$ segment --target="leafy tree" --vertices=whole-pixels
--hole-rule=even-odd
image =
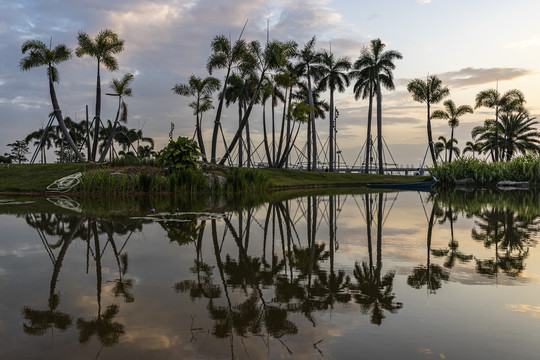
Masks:
[[[467,105],[462,105],[458,107],[455,104],[452,100],[446,100],[443,104],[445,108],[445,111],[441,110],[437,110],[432,113],[432,118],[437,119],[447,120],[449,125],[451,128],[450,146],[450,151],[449,162],[451,162],[452,158],[454,138],[454,130],[459,124],[459,117],[460,117],[468,113],[473,113],[473,108]]]
[[[196,128],[197,140],[203,155],[203,160],[206,161],[206,153],[202,133],[202,114],[207,111],[213,109],[212,100],[211,95],[220,88],[221,83],[217,78],[210,76],[203,78],[198,77],[194,75],[191,75],[187,83],[175,84],[172,90],[177,94],[183,96],[195,97],[195,100],[188,105],[193,109],[193,113],[196,117]]]
[[[475,109],[480,107],[495,108],[495,119],[494,124],[497,128],[499,120],[499,113],[501,112],[509,114],[514,111],[521,112],[526,112],[524,108],[525,100],[523,93],[515,88],[501,95],[497,89],[489,89],[480,92],[477,94],[476,99]],[[496,131],[494,135],[493,155],[494,161],[500,161],[499,152],[499,135]]]
[[[38,146],[43,137],[43,142],[42,142],[40,150],[41,156],[41,163],[47,163],[46,154],[46,150],[50,149],[53,145],[56,138],[55,132],[50,130],[44,135],[46,129],[42,128],[32,132],[26,136],[25,141],[28,144],[34,140],[33,145]]]
[[[26,155],[29,153],[28,145],[26,141],[22,140],[18,140],[13,143],[9,144],[6,146],[11,147],[10,156],[10,157],[19,164],[23,162],[27,161]]]
[[[77,147],[71,138],[65,125],[56,94],[54,83],[58,83],[60,79],[58,70],[56,66],[62,62],[69,60],[71,57],[71,51],[66,45],[62,44],[58,45],[54,48],[48,47],[42,42],[38,40],[28,40],[22,44],[21,52],[28,55],[20,60],[19,66],[22,71],[26,71],[36,67],[47,66],[47,74],[49,82],[49,91],[54,113],[64,137],[76,155],[79,161],[83,162],[84,160]]]
[[[123,98],[125,96],[132,96],[132,89],[130,85],[134,78],[133,74],[126,73],[121,80],[113,79],[112,83],[110,86],[114,93],[109,95],[118,96],[118,107],[116,116],[115,121],[112,127],[108,133],[104,147],[101,151],[101,155],[98,161],[100,162],[103,161],[109,149],[113,144],[116,133],[116,131],[119,121],[123,123],[127,123],[128,115],[128,109],[126,104]]]
[[[383,163],[382,122],[382,100],[381,85],[390,91],[395,88],[392,71],[396,68],[394,62],[397,59],[402,59],[402,55],[398,51],[392,50],[383,51],[386,45],[379,39],[371,40],[370,46],[362,48],[360,57],[355,63],[355,68],[360,70],[364,69],[374,77],[376,81],[375,93],[377,97],[377,124],[378,138],[377,149],[379,156],[379,174],[384,174]]]
[[[124,40],[120,39],[116,33],[109,29],[106,29],[99,32],[93,40],[87,33],[80,31],[77,36],[78,46],[75,52],[78,58],[85,55],[89,55],[97,60],[97,75],[96,98],[95,115],[94,138],[91,155],[89,154],[90,159],[95,161],[97,153],[99,130],[101,118],[101,85],[100,70],[102,64],[108,71],[114,71],[118,70],[118,62],[114,55],[123,51],[124,45]]]
[[[334,91],[343,92],[350,83],[348,72],[352,65],[350,59],[346,57],[343,57],[336,59],[333,53],[325,51],[320,54],[320,63],[313,69],[315,76],[318,81],[318,90],[323,91],[330,90],[330,96],[329,129],[329,171],[333,173],[334,167],[334,157],[335,153],[334,144],[335,115],[334,96]]]
[[[431,105],[439,102],[445,97],[449,96],[449,91],[448,87],[442,85],[442,81],[435,75],[430,75],[425,82],[424,80],[417,78],[408,83],[407,89],[412,95],[414,101],[427,103],[427,126],[428,144],[434,166],[436,163],[436,157],[431,126],[431,111],[430,109]]]

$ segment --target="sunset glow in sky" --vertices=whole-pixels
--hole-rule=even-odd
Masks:
[[[510,2],[501,0],[415,0],[347,1],[343,0],[293,1],[234,0],[230,1],[204,0],[107,1],[103,0],[0,1],[0,127],[0,154],[10,151],[6,145],[41,127],[51,110],[45,68],[21,72],[18,68],[21,44],[30,38],[56,45],[63,42],[75,51],[77,31],[83,31],[94,37],[101,29],[110,28],[126,41],[124,50],[118,57],[120,69],[114,73],[102,70],[102,89],[107,93],[111,80],[129,72],[134,74],[133,97],[126,99],[129,107],[129,127],[143,128],[144,134],[155,138],[157,150],[167,143],[171,121],[175,124],[175,136],[193,136],[194,118],[188,104],[191,100],[174,94],[171,90],[174,84],[187,82],[190,75],[207,76],[205,65],[210,52],[210,41],[216,35],[222,34],[236,38],[245,22],[249,19],[244,36],[247,40],[265,40],[267,19],[270,25],[270,37],[279,40],[294,40],[301,46],[313,36],[317,37],[317,48],[330,48],[337,56],[348,56],[354,61],[371,39],[380,38],[389,49],[401,51],[404,59],[396,61],[396,91],[383,91],[383,135],[398,164],[417,164],[426,151],[425,105],[414,102],[405,87],[412,78],[424,78],[429,74],[436,74],[449,86],[452,100],[458,105],[474,105],[475,96],[479,91],[498,86],[501,92],[516,88],[524,92],[531,116],[540,116],[540,28],[537,21],[540,5],[537,0],[518,0]],[[75,57],[59,66],[61,80],[57,92],[63,113],[80,121],[85,117],[85,105],[89,105],[91,118],[95,102],[95,59]],[[345,93],[337,95],[338,121],[338,142],[348,164],[352,165],[365,139],[367,101],[354,101],[352,86]],[[492,116],[491,109],[479,108],[474,114],[464,116],[455,132],[461,149],[470,138],[470,130]],[[231,138],[237,122],[236,106],[224,111],[223,127]],[[113,119],[116,111],[116,99],[103,97],[102,120]],[[256,107],[250,122],[255,139],[261,139],[261,109]],[[434,120],[433,125],[434,138],[450,135],[450,129],[444,121]],[[213,110],[204,115],[205,140],[210,141]],[[317,123],[321,138],[327,137],[327,119]],[[222,79],[224,74],[218,71],[213,75]]]

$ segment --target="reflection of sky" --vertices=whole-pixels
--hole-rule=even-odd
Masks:
[[[435,294],[429,294],[426,288],[415,289],[406,284],[413,267],[427,262],[426,238],[428,222],[422,206],[423,200],[428,218],[433,204],[415,193],[400,193],[392,206],[394,193],[386,199],[382,240],[382,273],[395,272],[393,291],[404,307],[395,314],[388,313],[380,326],[370,324],[370,317],[362,314],[354,300],[347,304],[334,304],[333,309],[314,313],[315,327],[299,313],[293,313],[287,318],[298,326],[298,334],[277,339],[257,336],[234,337],[235,355],[239,358],[279,358],[312,359],[320,356],[319,349],[326,358],[351,358],[351,354],[369,358],[427,359],[432,358],[463,359],[490,359],[499,358],[534,359],[539,349],[535,335],[540,315],[539,290],[540,256],[534,247],[530,248],[522,277],[513,279],[503,274],[492,280],[476,273],[474,260],[448,269],[450,277]],[[112,303],[121,307],[115,319],[126,327],[118,345],[102,350],[99,358],[192,358],[217,359],[230,358],[230,339],[216,339],[212,334],[213,321],[209,317],[206,300],[191,301],[187,294],[175,292],[174,284],[188,279],[195,280],[197,275],[190,272],[195,254],[195,244],[181,245],[169,241],[160,223],[150,223],[131,236],[125,248],[129,258],[129,266],[125,278],[134,280],[133,293],[135,301],[129,304],[113,296],[111,281],[118,278],[118,269],[110,247],[105,247],[102,262],[102,310]],[[58,309],[73,316],[73,323],[67,332],[50,331],[44,336],[27,336],[22,331],[23,318],[20,313],[23,306],[46,310],[52,265],[35,230],[29,227],[22,218],[1,215],[0,222],[3,234],[0,246],[0,287],[0,331],[4,344],[0,351],[0,358],[34,358],[39,350],[43,358],[94,357],[100,347],[94,336],[87,345],[78,345],[77,318],[89,320],[97,315],[95,263],[91,261],[86,274],[86,244],[77,238],[68,249],[56,287],[61,299]],[[364,214],[363,196],[342,196],[337,224],[338,249],[335,254],[335,270],[344,270],[354,284],[354,263],[369,260],[365,221],[354,199]],[[454,237],[459,243],[459,251],[479,259],[491,259],[495,252],[470,239],[474,220],[459,214],[454,226]],[[221,285],[209,220],[207,221],[202,246],[202,260],[213,267],[213,284]],[[240,252],[229,232],[223,237],[225,225],[221,219],[217,224],[221,260],[238,259]],[[307,223],[296,210],[299,204],[306,208],[306,199],[289,201],[290,214],[296,214],[294,244],[307,245]],[[448,221],[443,224],[434,223],[431,249],[446,249],[450,240],[450,226]],[[250,256],[261,257],[263,253],[263,231],[257,223],[252,223],[247,251]],[[321,197],[318,214],[319,223],[316,240],[328,249],[327,200]],[[278,226],[275,228],[274,253],[281,259],[283,254]],[[245,300],[243,289],[228,289],[233,304]],[[264,225],[267,205],[255,210],[253,217]],[[376,221],[372,225],[373,260],[376,261],[377,230]],[[272,288],[262,288],[266,303],[274,304]],[[266,259],[271,258],[272,230],[267,237]],[[445,259],[431,255],[430,263],[443,266]],[[113,237],[118,244],[124,243],[128,234]],[[234,214],[230,221],[238,233],[238,218]],[[215,304],[226,305],[224,297],[215,300]],[[50,243],[56,242],[59,238],[48,236]],[[321,267],[329,269],[328,259]]]

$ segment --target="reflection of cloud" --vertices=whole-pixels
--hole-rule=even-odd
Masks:
[[[432,356],[432,355],[440,358],[441,359],[446,359],[446,356],[443,354],[438,354],[434,353],[431,349],[427,348],[421,348],[417,349],[417,351],[418,353],[430,356]]]
[[[535,306],[527,304],[507,304],[505,308],[511,311],[526,313],[530,315],[535,318],[539,318],[540,320],[540,306]]]

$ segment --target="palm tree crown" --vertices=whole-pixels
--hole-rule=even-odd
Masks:
[[[451,128],[450,149],[449,162],[453,161],[452,160],[454,135],[454,130],[459,124],[459,117],[460,117],[468,113],[473,113],[473,108],[467,105],[462,105],[458,107],[455,104],[452,100],[446,100],[443,104],[446,111],[440,110],[433,111],[432,118],[437,119],[447,120],[449,125]]]
[[[442,81],[435,75],[430,75],[425,82],[421,79],[414,79],[408,84],[407,89],[412,95],[414,101],[427,103],[427,127],[428,143],[433,163],[436,164],[436,159],[432,134],[431,125],[430,108],[431,104],[440,102],[445,97],[449,95],[449,91],[448,87],[442,85]]]

